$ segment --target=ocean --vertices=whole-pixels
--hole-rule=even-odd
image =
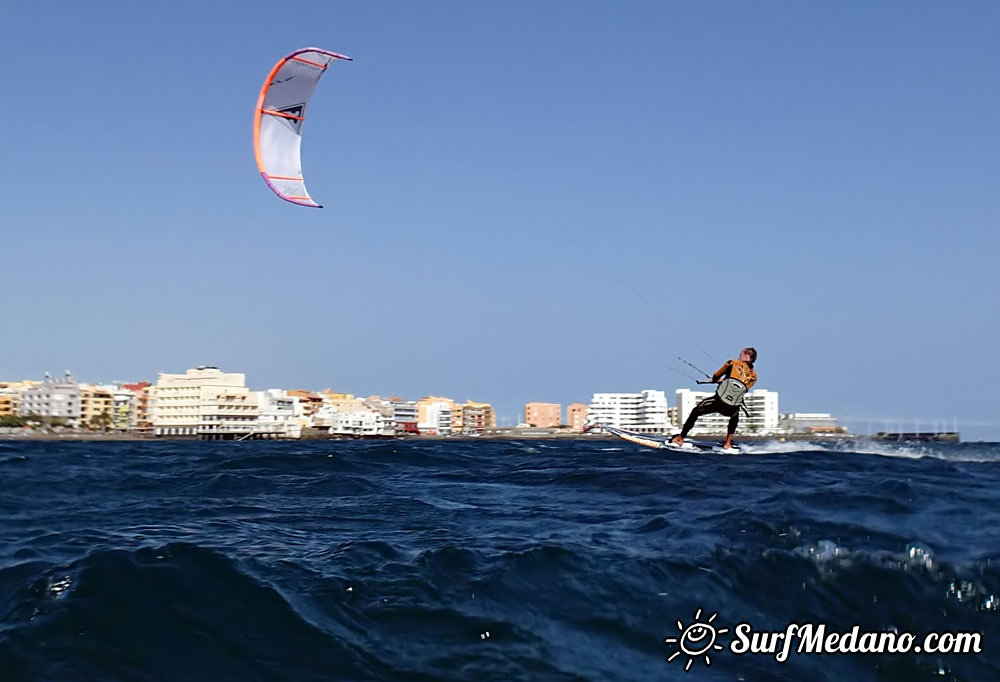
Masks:
[[[661,453],[617,440],[519,440],[248,442],[0,442],[0,681],[68,681],[559,680],[1000,681],[1000,444],[858,445],[750,444],[740,456]],[[828,633],[912,634],[918,645],[928,633],[975,633],[980,653],[877,652],[803,653],[734,652],[737,628],[762,633],[810,623]]]

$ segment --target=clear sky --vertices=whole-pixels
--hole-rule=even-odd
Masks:
[[[593,392],[623,392],[691,387],[678,355],[710,372],[746,344],[758,348],[759,387],[781,392],[781,411],[830,411],[856,428],[959,426],[964,437],[1000,440],[997,383],[1000,191],[1000,5],[994,2],[588,2],[584,0],[503,2],[48,2],[7,3],[0,13],[5,92],[0,257],[5,293],[0,326],[0,379],[37,378],[69,368],[83,381],[140,380],[202,364],[246,373],[250,387],[312,388],[419,398],[427,393],[490,402],[510,422],[526,401],[588,402]],[[326,209],[308,209],[279,201],[256,174],[251,141],[252,110],[264,78],[279,57],[306,45],[348,54],[357,61],[335,64],[319,84],[304,130],[303,165],[310,192]]]

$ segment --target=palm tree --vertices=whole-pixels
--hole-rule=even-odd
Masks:
[[[109,410],[104,410],[99,414],[92,416],[89,422],[90,429],[102,431],[106,433],[112,421],[112,420]]]

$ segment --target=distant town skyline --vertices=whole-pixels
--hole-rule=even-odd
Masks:
[[[502,414],[488,396],[474,396],[480,402],[490,404],[498,427],[508,427],[529,422],[526,410],[530,405],[537,405],[544,415],[546,406],[558,407],[558,425],[579,427],[586,418],[588,406],[600,395],[618,395],[624,393],[662,392],[671,411],[682,410],[685,415],[691,406],[682,407],[679,397],[686,394],[685,400],[690,400],[690,396],[707,395],[710,391],[677,387],[673,389],[647,389],[617,392],[593,391],[583,400],[575,400],[569,403],[559,403],[543,401],[528,401],[520,403],[520,408],[515,414]],[[954,419],[887,419],[851,420],[827,411],[823,411],[839,422],[849,426],[851,431],[857,433],[875,433],[879,431],[918,431],[923,430],[960,431],[958,421]],[[277,389],[291,393],[336,393],[361,399],[376,397],[387,399],[398,397],[410,402],[435,397],[434,393],[403,394],[397,391],[385,393],[372,393],[344,390],[340,387],[273,385],[262,387],[251,381],[248,373],[214,365],[199,365],[182,371],[190,371],[194,369],[218,369],[227,373],[233,373],[247,377],[247,388],[252,391],[263,392]],[[44,371],[42,377],[0,378],[0,389],[7,383],[39,382],[50,376],[55,381],[68,377],[77,383],[99,386],[148,384],[154,388],[160,374],[172,375],[176,373],[160,372],[151,377],[138,378],[131,382],[119,379],[109,380],[94,380],[79,378],[67,368],[61,377],[52,372]],[[820,410],[778,410],[776,401],[773,409],[776,421],[778,414],[818,412]],[[572,419],[569,410],[574,405],[583,408],[583,416],[576,420]],[[459,395],[459,402],[474,403],[473,397]],[[763,395],[773,393],[777,402],[777,393],[763,390],[754,392]],[[457,395],[444,392],[445,400],[450,400]],[[543,426],[554,425],[547,422]]]
[[[61,378],[46,372],[42,380],[0,381],[0,426],[8,436],[46,435],[51,429],[120,434],[133,437],[189,438],[232,440],[343,436],[378,438],[455,435],[484,436],[499,433],[496,412],[489,402],[467,400],[463,403],[447,396],[425,395],[416,400],[395,396],[359,396],[346,392],[271,387],[259,391],[248,385],[245,372],[226,372],[217,367],[201,365],[178,373],[158,373],[154,382],[104,383],[79,382],[68,369]],[[679,427],[701,399],[712,393],[678,389],[676,407],[669,407],[665,391],[647,389],[637,393],[594,393],[589,404],[568,404],[564,420],[559,403],[526,403],[518,426],[582,434],[601,427],[613,427],[639,434],[665,434]],[[780,414],[778,393],[760,389],[747,392],[741,405],[745,417],[736,433],[768,437],[813,435],[842,436],[847,433],[832,415],[822,413]],[[725,429],[728,418],[702,419],[692,433],[712,434]]]

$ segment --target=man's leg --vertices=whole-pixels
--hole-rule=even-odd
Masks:
[[[677,445],[682,445],[685,439],[699,417],[713,412],[712,399],[710,398],[704,400],[697,404],[688,417],[684,424],[680,434],[670,440]]]
[[[738,408],[730,417],[727,431],[727,435],[723,447],[728,449],[732,447],[732,438],[738,425],[740,413]]]

